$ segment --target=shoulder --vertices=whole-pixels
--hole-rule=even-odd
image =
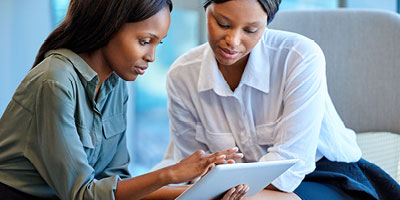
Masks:
[[[41,87],[46,84],[50,84],[58,88],[61,88],[65,90],[72,90],[76,85],[79,80],[79,78],[71,62],[67,61],[69,60],[64,57],[59,55],[51,55],[47,57],[40,63],[32,69],[29,72],[21,84],[29,84],[31,88],[32,86],[37,88]]]
[[[67,101],[73,99],[74,93],[74,89],[77,84],[75,78],[77,76],[73,69],[72,64],[60,58],[54,56],[50,56],[45,59],[40,63],[28,72],[24,79],[20,84],[16,90],[13,96],[13,100],[24,106],[27,109],[33,112],[35,99],[38,98],[41,93],[44,89],[48,91],[52,91],[54,95],[67,95],[68,98],[61,98],[62,101]],[[50,93],[45,96],[41,96],[41,98],[51,98]]]
[[[276,65],[272,65],[273,68],[282,73],[282,77],[308,77],[312,74],[317,74],[319,75],[314,77],[324,78],[326,65],[325,57],[321,49],[317,43],[311,39],[296,33],[269,29],[265,34],[262,41],[267,53],[268,53],[272,63],[277,63]]]
[[[198,74],[199,70],[200,72],[200,67],[203,61],[204,56],[207,50],[209,50],[209,44],[205,43],[190,50],[175,60],[168,72],[168,78],[173,77],[178,77],[176,76],[182,77],[190,75]]]
[[[61,55],[58,55],[54,54],[45,58],[44,60],[31,70],[32,74],[31,73],[32,76],[39,75],[42,82],[49,81],[56,82],[63,85],[70,85],[72,80],[72,82],[79,77],[78,76],[74,68],[72,63],[65,57]]]
[[[262,37],[262,41],[266,48],[277,51],[283,51],[289,53],[293,53],[303,58],[308,56],[317,54],[323,56],[323,52],[317,43],[313,40],[302,35],[296,33],[278,30],[271,29],[267,29]]]

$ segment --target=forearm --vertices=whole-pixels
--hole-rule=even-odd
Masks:
[[[160,200],[175,199],[189,187],[189,185],[184,185],[180,186],[165,186],[153,192],[149,195],[142,199],[147,200],[155,199]]]
[[[115,193],[115,197],[117,200],[134,199],[140,199],[166,185],[170,184],[171,177],[169,178],[170,175],[167,169],[161,169],[156,171],[146,174],[129,179],[125,180],[119,181],[117,185],[117,189]]]

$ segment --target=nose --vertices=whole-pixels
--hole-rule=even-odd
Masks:
[[[229,47],[235,47],[239,45],[241,40],[241,38],[240,31],[236,30],[232,30],[226,35],[225,40],[226,42]]]
[[[145,54],[144,59],[146,62],[154,62],[155,60],[155,48],[151,48],[153,49],[150,49],[148,53]]]

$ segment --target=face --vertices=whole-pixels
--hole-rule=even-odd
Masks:
[[[247,61],[248,56],[253,47],[257,44],[263,33],[267,24],[267,15],[260,3],[256,0],[233,0],[218,4],[212,3],[207,7],[206,13],[207,17],[208,35],[208,40],[210,45],[213,50],[219,65],[224,65],[229,66],[242,61]]]
[[[139,22],[131,23],[126,23],[113,37],[106,46],[101,49],[104,59],[111,71],[115,72],[123,79],[129,81],[135,81],[138,75],[143,75],[148,67],[148,63],[155,61],[155,50],[158,44],[160,44],[161,40],[166,37],[170,24],[170,10],[166,7],[158,12],[158,13],[147,19]]]

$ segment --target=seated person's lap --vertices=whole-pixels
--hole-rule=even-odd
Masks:
[[[355,198],[353,198],[343,190],[332,185],[313,182],[303,181],[294,192],[296,194],[303,200],[318,200],[322,199],[327,200],[339,200],[337,199],[346,200],[351,200]]]

